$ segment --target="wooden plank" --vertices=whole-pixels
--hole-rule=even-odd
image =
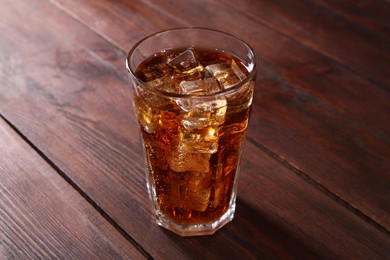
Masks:
[[[390,139],[388,135],[390,124],[384,111],[390,111],[389,93],[352,73],[325,57],[251,19],[230,7],[204,1],[192,1],[191,4],[166,1],[162,2],[155,1],[149,8],[161,12],[156,28],[166,25],[161,21],[161,17],[168,17],[165,19],[174,23],[173,16],[184,25],[206,26],[210,24],[217,28],[231,32],[249,41],[253,45],[261,59],[261,66],[259,72],[258,89],[255,99],[252,124],[249,135],[274,153],[276,157],[302,172],[309,178],[334,194],[347,204],[390,230],[390,206],[387,202],[390,190],[390,184],[388,180],[389,164],[387,159],[390,155],[389,145]],[[89,27],[89,21],[99,9],[85,1],[83,7],[89,11],[80,12],[77,2],[57,0],[55,2]],[[124,41],[123,35],[110,33],[109,27],[94,29],[125,51],[129,41]],[[106,19],[112,21],[105,23],[113,25],[116,20],[125,20],[127,24],[132,24],[131,14],[123,16],[123,12],[133,10],[129,7],[125,8],[129,3],[125,0],[120,14],[112,12]],[[241,32],[244,25],[251,33]],[[239,23],[225,17],[235,17]],[[345,183],[349,183],[349,189],[345,188]],[[282,50],[287,54],[281,55]],[[203,10],[202,6],[209,7]]]
[[[225,0],[224,3],[229,4],[243,13],[279,31],[292,38],[297,40],[319,52],[328,56],[375,83],[389,90],[390,82],[389,76],[390,72],[390,41],[389,34],[383,34],[373,29],[367,29],[359,24],[352,23],[344,17],[332,12],[333,9],[325,9],[316,3],[322,1],[300,0],[302,1],[270,0],[266,1],[246,0],[236,4],[233,2]],[[385,27],[390,25],[390,4],[381,3],[384,9],[379,13],[387,13],[386,16],[376,16],[377,20],[381,18],[383,19],[377,22],[383,24]],[[371,4],[366,4],[373,1],[361,1],[361,5],[365,6],[364,13],[369,14]],[[360,5],[355,3],[351,3],[350,8]]]
[[[361,1],[357,2],[353,0],[316,0],[315,3],[324,8],[338,15],[339,15],[363,28],[377,32],[389,37],[390,33],[390,22],[389,18],[390,14],[389,2],[385,0],[373,1],[368,0],[366,1]]]
[[[274,160],[270,160],[266,154],[261,152],[252,145],[248,143],[242,167],[243,172],[240,190],[239,202],[250,208],[255,209],[258,215],[271,220],[284,231],[290,234],[324,258],[364,258],[369,257],[387,258],[390,252],[388,247],[390,242],[389,232],[383,230],[379,232],[376,227],[369,225],[356,215],[350,213],[343,207],[331,200],[316,187],[297,179],[291,171],[282,167]],[[375,242],[369,240],[374,238]]]
[[[20,137],[0,118],[0,252],[0,259],[55,258],[130,258],[145,258],[91,206],[63,179]]]
[[[164,258],[188,258],[199,255],[209,258],[238,257],[253,258],[326,257],[346,257],[371,256],[380,258],[386,256],[389,240],[386,234],[360,218],[305,181],[250,143],[244,156],[243,170],[240,179],[239,202],[236,220],[211,237],[181,238],[156,226],[150,216],[145,186],[140,146],[129,98],[124,89],[127,82],[123,73],[119,72],[123,65],[124,53],[119,50],[44,1],[32,0],[35,9],[19,0],[0,6],[4,35],[1,54],[8,62],[1,79],[5,84],[0,96],[0,112],[22,132],[79,187],[85,192],[153,257]],[[31,14],[21,22],[21,15],[27,11]],[[30,40],[28,46],[23,45],[26,38]],[[36,19],[44,14],[47,20]]]
[[[106,0],[92,1],[94,0],[86,0],[81,2],[73,1],[68,2],[64,1],[50,0],[56,7],[67,13],[99,34],[108,41],[120,49],[128,51],[137,41],[150,34],[154,33],[159,30],[176,27],[183,26],[182,22],[173,15],[168,12],[161,14],[161,10],[157,7],[153,8],[143,1],[118,1],[108,4]]]

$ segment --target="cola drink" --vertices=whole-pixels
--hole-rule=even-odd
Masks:
[[[188,47],[161,51],[146,59],[136,70],[136,76],[150,88],[136,88],[134,92],[134,104],[143,139],[149,173],[149,186],[155,196],[156,208],[162,216],[178,224],[189,225],[212,222],[220,218],[231,206],[242,143],[244,139],[249,119],[254,87],[252,80],[240,85],[247,77],[248,72],[240,60],[229,53],[213,50]]]
[[[145,156],[146,173],[148,190],[157,224],[181,236],[210,235],[233,219],[235,210],[240,158],[243,143],[247,129],[252,105],[256,72],[256,57],[250,46],[239,39],[226,33],[206,28],[177,28],[150,35],[136,43],[127,56],[126,65],[131,78],[134,108],[142,139]]]

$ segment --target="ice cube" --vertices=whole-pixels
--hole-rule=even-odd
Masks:
[[[171,169],[172,170],[176,172],[185,172],[190,171],[205,172],[209,172],[210,168],[210,154],[202,153],[189,153],[176,151],[175,153],[174,151],[169,161],[169,165]]]
[[[217,152],[218,146],[218,128],[210,127],[205,128],[197,129],[190,130],[192,131],[185,130],[179,133],[179,139],[178,150],[181,152],[199,153],[210,154]]]
[[[218,126],[224,123],[227,107],[227,102],[225,98],[221,97],[209,97],[211,98],[195,99],[186,99],[178,100],[177,103],[180,108],[186,112],[183,116],[182,123],[185,129],[189,130],[202,128],[210,126]]]
[[[191,205],[191,209],[203,212],[207,209],[209,203],[211,192],[211,182],[210,173],[194,172],[188,173],[189,177],[187,188],[188,188],[187,193],[188,198]]]
[[[210,174],[206,174],[198,172],[192,172],[180,173],[169,171],[168,174],[168,185],[169,189],[168,198],[169,205],[174,208],[175,212],[180,215],[184,215],[191,214],[191,210],[201,211],[202,212],[206,210],[210,201],[211,191],[211,181],[209,175]]]
[[[218,148],[218,136],[219,126],[223,124],[225,120],[226,108],[226,99],[219,97],[215,97],[211,98],[201,98],[197,99],[195,98],[178,100],[177,103],[185,113],[183,113],[181,123],[182,126],[179,133],[178,146],[178,151],[185,151],[193,153],[215,153]]]
[[[215,78],[212,77],[193,81],[182,81],[180,84],[180,93],[183,94],[201,95],[214,93],[220,91],[221,89],[218,83]]]
[[[144,88],[134,88],[134,103],[138,121],[142,128],[148,133],[153,133],[157,128],[161,128],[165,129],[169,128],[173,129],[178,128],[179,121],[177,119],[177,114],[179,109],[176,103],[169,98],[157,94],[148,89]]]
[[[150,86],[158,89],[162,88],[163,90],[164,86],[165,85],[170,83],[170,82],[169,78],[165,77],[161,78],[159,78],[146,82],[146,84]]]
[[[201,189],[196,192],[189,192],[189,195],[191,203],[191,208],[194,210],[200,211],[202,212],[206,210],[208,206],[209,202],[209,198],[211,194],[211,190],[207,188],[208,189]]]
[[[172,132],[175,132],[178,127],[178,124],[177,117],[174,111],[161,110],[158,119],[158,123],[159,127],[163,129],[167,129]]]
[[[209,65],[205,68],[207,72],[214,76],[217,80],[223,87],[224,89],[228,89],[244,80],[246,76],[241,70],[237,64],[234,60],[230,60],[232,61],[222,63]]]
[[[180,77],[186,80],[191,80],[198,79],[202,78],[202,72],[204,71],[204,67],[200,64],[196,57],[194,53],[191,49],[187,49],[187,50],[172,58],[168,58],[167,64],[168,64],[176,70],[175,77]]]
[[[183,52],[172,58],[168,58],[168,64],[179,69],[184,70],[189,68],[194,67],[198,65],[198,62],[195,56],[195,55],[191,49],[187,49],[187,50]]]
[[[172,77],[161,77],[163,78],[158,78],[151,81],[146,82],[146,84],[154,88],[159,89],[164,91],[173,93],[177,93],[178,89],[177,85],[175,83],[171,78]]]
[[[159,128],[164,129],[168,129],[173,130],[178,128],[178,126],[175,113],[167,111],[161,110],[159,108],[148,106],[141,106],[136,109],[137,116],[139,122],[143,128],[147,133],[151,133],[155,132]]]
[[[159,117],[159,116],[153,108],[145,105],[141,105],[136,108],[137,117],[140,124],[146,132],[150,133],[154,132],[158,125]]]

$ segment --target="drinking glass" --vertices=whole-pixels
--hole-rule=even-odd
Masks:
[[[203,28],[177,28],[152,34],[138,42],[128,53],[126,65],[131,78],[134,109],[142,138],[145,157],[147,187],[157,224],[182,236],[206,235],[211,234],[233,219],[236,204],[237,186],[241,151],[249,120],[253,97],[257,62],[254,52],[249,45],[238,38],[224,32]]]

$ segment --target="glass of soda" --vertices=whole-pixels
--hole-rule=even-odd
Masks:
[[[246,133],[252,104],[257,63],[254,51],[246,43],[235,37],[226,33],[206,28],[177,28],[150,35],[137,43],[128,53],[126,65],[131,77],[134,107],[142,138],[146,161],[147,187],[158,224],[182,236],[206,235],[211,234],[233,219],[235,209],[241,149]]]

